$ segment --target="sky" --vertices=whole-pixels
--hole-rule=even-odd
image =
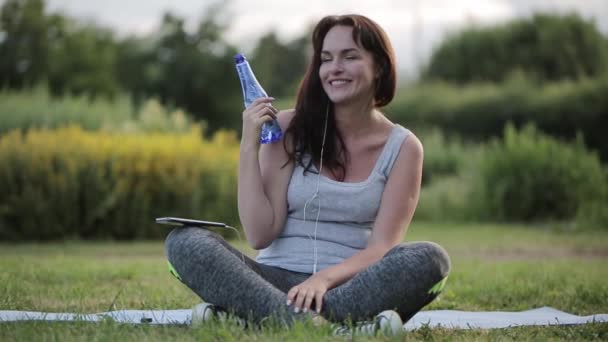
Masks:
[[[608,36],[608,0],[332,0],[228,0],[226,4],[226,14],[231,22],[224,38],[244,52],[249,52],[260,36],[273,29],[285,41],[301,36],[307,28],[325,15],[334,14],[356,13],[366,15],[380,24],[386,31],[394,46],[401,75],[406,78],[415,77],[419,68],[426,63],[433,50],[446,35],[456,31],[469,24],[486,25],[500,23],[516,17],[524,17],[539,11],[557,13],[578,12],[582,17],[594,19],[601,31]],[[46,0],[48,12],[59,12],[109,27],[121,35],[144,34],[156,30],[164,12],[170,11],[185,19],[193,27],[201,18],[210,4],[225,0],[104,0],[100,1],[80,0]]]

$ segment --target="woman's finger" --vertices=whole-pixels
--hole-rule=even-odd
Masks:
[[[274,118],[272,116],[268,115],[265,115],[255,120],[257,124],[263,124],[265,122],[269,122],[273,120]]]
[[[247,107],[243,113],[243,116],[257,115],[261,115],[262,113],[260,112],[271,112],[274,114],[277,112],[270,102],[254,102],[249,106]]]
[[[249,113],[251,115],[260,115],[263,113],[261,112],[266,112],[271,111],[269,108],[269,103],[265,103],[263,102],[261,103],[253,103],[250,107],[246,109],[245,113]]]
[[[258,98],[251,103],[249,107],[251,108],[256,106],[262,103],[267,103],[271,102],[275,100],[273,97],[261,97],[259,98]]]
[[[279,112],[278,109],[275,108],[271,103],[267,103],[268,108],[272,111],[272,113],[276,115]]]
[[[277,118],[278,110],[271,105],[268,105],[267,110],[269,111],[268,114],[269,115],[274,119],[276,119]]]
[[[298,287],[293,287],[287,294],[287,301],[286,305],[290,305],[293,303],[297,293],[298,293]]]
[[[294,303],[294,312],[298,313],[302,308],[305,297],[306,299],[307,294],[307,290],[305,289],[301,289],[298,293]]]
[[[317,292],[315,296],[316,312],[319,313],[321,312],[323,300],[324,293],[320,291],[318,292]]]
[[[265,115],[269,115],[274,119],[276,119],[276,115],[278,111],[268,103],[261,103],[249,109],[244,112],[244,116],[249,116],[253,118],[258,118]]]
[[[307,312],[311,307],[312,302],[315,297],[315,292],[312,292],[308,293],[304,301],[303,306],[303,312]]]

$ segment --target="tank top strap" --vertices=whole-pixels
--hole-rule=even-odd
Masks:
[[[398,156],[402,145],[405,140],[412,132],[398,124],[396,124],[392,131],[380,156],[378,162],[379,170],[377,170],[387,178],[394,164],[394,163]]]

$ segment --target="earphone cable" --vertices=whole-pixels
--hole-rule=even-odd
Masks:
[[[323,164],[324,148],[326,140],[327,132],[328,121],[329,107],[329,103],[326,108],[326,112],[325,119],[323,135],[321,150],[320,160],[320,164],[318,172],[316,188],[315,192],[311,198],[305,203],[304,210],[304,224],[306,221],[306,210],[309,203],[317,197],[319,203],[318,208],[317,214],[315,222],[315,226],[312,241],[313,239],[313,251],[314,255],[313,268],[313,274],[316,273],[318,260],[317,236],[318,222],[320,217],[321,207],[321,200],[319,195],[320,179],[323,168]]]

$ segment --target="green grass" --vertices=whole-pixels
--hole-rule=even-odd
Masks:
[[[406,240],[430,240],[442,244],[451,255],[453,269],[444,293],[426,309],[492,310],[518,311],[543,306],[551,306],[574,314],[585,315],[608,312],[608,269],[605,265],[608,258],[608,232],[570,232],[563,227],[542,226],[425,224],[415,223],[410,229]],[[125,309],[167,309],[188,308],[199,302],[198,297],[167,273],[162,242],[67,242],[48,244],[0,245],[0,310],[18,310],[89,313]],[[290,330],[268,327],[261,330],[244,330],[229,322],[212,324],[195,329],[177,326],[136,326],[111,323],[67,323],[21,322],[0,324],[0,341],[45,340],[181,340],[334,340],[328,329],[299,325]],[[399,337],[408,340],[488,340],[541,340],[552,339],[571,340],[608,339],[608,324],[590,324],[582,326],[534,327],[488,330],[421,329]],[[236,245],[252,254],[242,242],[236,241]]]

